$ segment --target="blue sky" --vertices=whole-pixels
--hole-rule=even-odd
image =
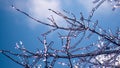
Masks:
[[[71,12],[75,14],[77,16],[75,17],[80,17],[79,13],[82,12],[85,17],[87,17],[93,6],[94,8],[95,4],[92,4],[92,1],[94,0],[86,0],[88,1],[80,0],[63,0],[65,1],[59,0],[23,0],[11,0],[13,1],[7,0],[0,0],[0,49],[4,49],[16,51],[14,48],[15,44],[20,41],[22,41],[26,48],[31,50],[34,51],[34,49],[39,48],[40,48],[40,43],[37,39],[38,35],[40,38],[41,33],[43,33],[48,30],[50,29],[50,28],[36,22],[30,19],[24,15],[18,12],[9,5],[13,4],[18,8],[28,13],[34,17],[38,19],[43,21],[48,22],[46,18],[50,16],[51,15],[53,15],[58,23],[56,23],[62,26],[65,24],[61,22],[61,18],[60,18],[51,12],[47,10],[49,9],[49,8],[54,10],[61,11],[61,13],[63,9]],[[113,31],[116,27],[120,27],[120,10],[118,9],[113,12],[111,7],[106,1],[95,13],[94,17],[93,15],[93,20],[99,20],[99,25],[105,29],[111,28]],[[15,63],[14,63],[10,60],[4,56],[0,54],[0,68],[9,68],[7,67],[16,68],[21,68],[21,66],[20,66]],[[50,36],[48,40],[58,40],[55,38],[55,34],[50,34]]]

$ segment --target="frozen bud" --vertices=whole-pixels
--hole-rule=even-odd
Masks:
[[[49,68],[53,68],[54,67],[50,65]]]
[[[74,34],[72,35],[75,37],[78,35]]]
[[[77,61],[73,60],[73,64],[74,63]]]
[[[69,47],[71,46],[67,46],[67,49],[71,48]]]
[[[47,59],[43,59],[44,63],[46,60]]]
[[[64,63],[61,63],[63,66],[67,64]]]
[[[67,46],[63,45],[62,47],[65,48]]]
[[[20,47],[17,42],[15,48],[17,49],[21,48]]]
[[[23,50],[23,53],[27,53],[25,52],[27,51]],[[27,55],[28,54],[26,54],[26,55]]]
[[[35,62],[35,60],[32,61]]]
[[[53,56],[56,56],[56,54],[53,54]]]
[[[64,66],[68,64],[62,62],[58,62],[58,64],[60,64]]]
[[[14,9],[15,8],[12,4],[12,8]]]
[[[37,51],[35,52],[38,54],[41,52]]]
[[[21,63],[24,64],[23,60]]]
[[[100,27],[99,29],[100,33],[102,33],[102,29]]]
[[[98,35],[98,40],[101,40],[103,38],[99,36]]]
[[[100,48],[102,46],[100,44],[96,44],[98,45],[96,46]]]
[[[38,58],[38,56],[33,56],[34,58]]]
[[[20,45],[23,45],[22,41],[19,41]]]
[[[49,54],[44,54],[44,56],[47,56]]]
[[[39,63],[38,68],[42,68],[42,65],[40,64]]]
[[[74,68],[79,68],[78,65],[74,65]]]

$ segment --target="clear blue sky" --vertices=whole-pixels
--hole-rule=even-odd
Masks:
[[[38,35],[40,38],[41,33],[43,33],[51,28],[42,25],[30,19],[24,15],[16,11],[12,8],[11,9],[10,5],[13,4],[20,9],[27,12],[38,19],[39,19],[46,22],[46,18],[50,16],[51,14],[53,15],[55,15],[47,10],[48,9],[50,8],[58,11],[64,9],[68,11],[72,12],[78,17],[80,17],[79,13],[82,12],[83,12],[83,16],[84,14],[86,18],[87,17],[91,9],[94,5],[92,4],[92,0],[87,1],[81,0],[63,0],[65,1],[57,0],[32,0],[34,1],[28,0],[27,1],[21,0],[15,0],[17,1],[11,0],[13,1],[7,0],[0,0],[0,49],[4,49],[9,50],[16,51],[14,48],[15,44],[20,41],[22,41],[26,48],[33,51],[35,50],[33,49],[40,48],[40,43],[37,39]],[[111,9],[113,9],[106,3],[103,4],[95,13],[94,17],[92,18],[95,20],[99,20],[99,25],[105,29],[111,28],[113,31],[116,27],[120,27],[120,11],[118,8],[117,10],[113,12]],[[0,68],[20,68],[22,67],[18,65],[10,60],[4,56],[0,54]],[[54,36],[54,34],[49,35],[52,36],[47,40],[57,40]],[[60,21],[59,17],[56,17],[57,22],[61,22]],[[64,25],[64,23],[63,23],[59,23],[57,24]]]

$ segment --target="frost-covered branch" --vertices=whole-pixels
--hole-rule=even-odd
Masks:
[[[50,23],[41,21],[33,17],[27,13],[19,9],[13,5],[12,6],[14,9],[30,18],[35,21],[39,23],[53,28],[51,29],[41,35],[45,39],[41,40],[38,36],[38,40],[40,41],[44,48],[42,49],[38,49],[34,52],[31,51],[25,48],[22,42],[16,43],[16,45],[15,49],[16,49],[20,51],[20,53],[15,53],[11,51],[7,50],[0,50],[0,54],[1,53],[16,63],[24,67],[25,68],[54,68],[55,66],[55,65],[59,64],[63,66],[66,66],[70,68],[84,68],[88,67],[90,68],[94,68],[99,67],[97,68],[106,67],[119,67],[120,65],[119,59],[120,55],[119,56],[120,50],[120,28],[117,28],[114,34],[111,29],[105,30],[99,26],[99,20],[93,21],[92,22],[92,18],[96,10],[106,1],[110,2],[110,4],[114,4],[112,3],[115,2],[114,6],[120,7],[119,6],[120,1],[118,0],[96,0],[92,2],[97,4],[91,11],[88,17],[84,17],[84,15],[81,11],[80,16],[82,17],[78,18],[72,13],[68,13],[65,9],[63,13],[50,9],[48,10],[54,13],[63,19],[68,26],[62,26],[58,25],[53,16],[47,19],[51,22]],[[62,41],[58,41],[62,44],[53,44],[57,42],[53,41],[47,41],[47,36],[51,33],[56,31],[57,32],[59,36],[57,37]],[[96,34],[98,38],[93,42],[92,43],[88,43],[88,41],[91,41],[91,37],[95,34]],[[64,34],[59,31],[59,30],[66,31],[66,33]],[[55,48],[54,46],[59,46],[60,48],[60,49]],[[19,60],[14,59],[14,57],[17,57]],[[115,8],[117,7],[112,7]],[[60,60],[62,59],[63,61]],[[58,29],[58,33],[57,31]],[[51,23],[53,24],[50,24]]]

